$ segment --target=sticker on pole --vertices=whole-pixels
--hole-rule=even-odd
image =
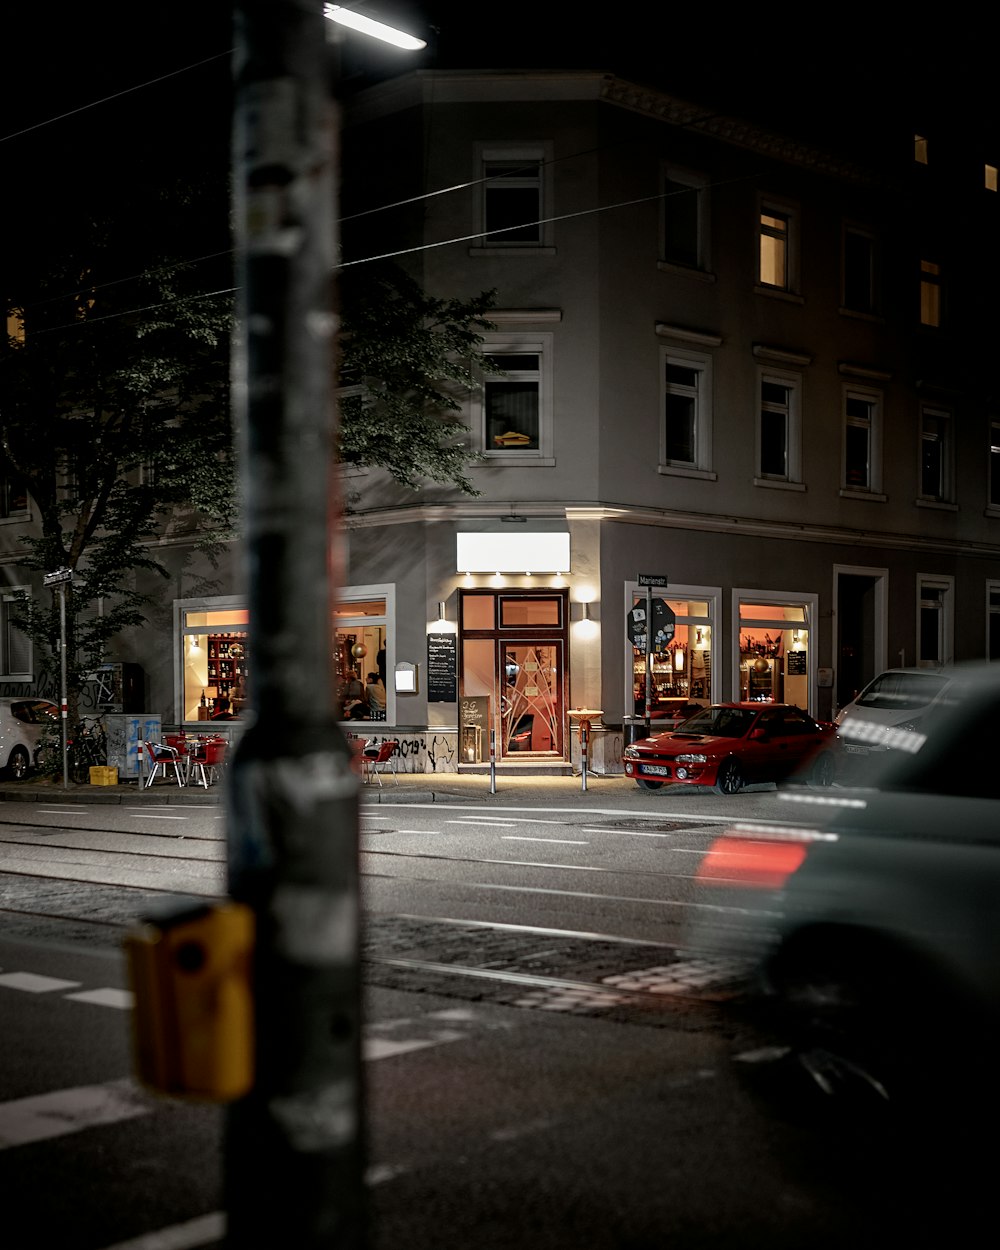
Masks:
[[[647,623],[647,613],[645,604],[637,604],[627,613],[626,628],[628,636],[634,647],[644,651],[647,647],[647,632],[651,623],[653,641],[650,650],[654,652],[662,652],[674,637],[676,622],[675,613],[662,598],[653,598],[651,602],[652,615],[651,622]]]

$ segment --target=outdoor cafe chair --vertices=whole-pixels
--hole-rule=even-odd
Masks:
[[[227,746],[226,742],[209,740],[198,744],[196,749],[189,751],[189,777],[193,774],[196,780],[200,778],[200,784],[206,788],[215,783],[224,765]]]
[[[172,768],[179,788],[185,785],[179,749],[163,743],[154,743],[147,740],[144,745],[151,767],[143,788],[150,788],[161,769],[165,780],[168,776],[168,769]]]
[[[381,774],[387,764],[391,771],[396,785],[398,785],[398,780],[396,760],[399,749],[399,742],[395,740],[385,740],[375,748],[365,748],[362,756],[364,765],[364,780],[367,784],[372,776],[376,778],[380,787],[382,786]]]

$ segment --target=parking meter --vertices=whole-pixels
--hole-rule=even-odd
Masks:
[[[137,1076],[144,1084],[161,1093],[215,1102],[228,1102],[243,1096],[253,1085],[253,1005],[251,970],[254,939],[253,911],[241,904],[227,903],[189,906],[145,918],[126,937],[124,942],[134,997],[133,1038]]]

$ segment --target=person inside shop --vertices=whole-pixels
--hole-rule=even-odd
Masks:
[[[342,714],[344,719],[366,719],[368,711],[366,692],[357,673],[352,672],[344,685],[342,697]]]
[[[385,720],[386,700],[386,691],[379,672],[368,672],[366,692],[371,719],[376,720]]]
[[[211,717],[212,720],[233,720],[238,718],[232,711],[230,699],[224,695],[219,697],[216,708]]]

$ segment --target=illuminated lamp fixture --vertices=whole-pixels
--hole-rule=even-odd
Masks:
[[[446,606],[444,601],[438,601],[438,621],[446,621]]]
[[[683,671],[685,664],[685,660],[684,653],[682,648],[677,648],[674,653],[674,665],[675,671]]]
[[[342,6],[329,3],[324,5],[324,16],[330,21],[408,51],[417,51],[427,46],[425,41]]]

